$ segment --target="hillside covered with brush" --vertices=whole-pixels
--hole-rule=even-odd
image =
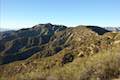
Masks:
[[[40,24],[36,25],[31,28],[26,28],[15,31],[10,31],[0,32],[0,80],[111,80],[120,79],[120,32],[112,32],[100,27],[96,26],[85,26],[67,27],[63,25],[54,25],[49,23],[47,24]]]

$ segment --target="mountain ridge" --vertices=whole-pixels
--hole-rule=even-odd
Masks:
[[[94,56],[100,57],[98,56],[104,55],[109,57],[109,53],[113,55],[113,52],[115,52],[116,56],[114,57],[119,60],[120,58],[119,56],[116,58],[117,52],[119,53],[120,41],[120,33],[118,32],[114,33],[110,31],[100,27],[96,26],[85,26],[67,27],[63,25],[54,25],[50,23],[46,23],[48,24],[40,24],[36,25],[31,28],[25,28],[15,31],[6,34],[6,32],[0,33],[0,73],[3,77],[4,79],[6,75],[8,79],[14,80],[11,78],[13,77],[19,80],[24,80],[26,75],[27,79],[27,80],[30,79],[27,74],[32,74],[32,72],[36,74],[37,76],[37,72],[40,72],[41,78],[40,76],[38,80],[42,78],[42,75],[46,74],[44,78],[49,77],[49,75],[55,75],[51,72],[48,72],[51,70],[57,74],[55,71],[57,69],[61,71],[62,68],[66,70],[70,69],[69,66],[75,67],[72,64],[76,65],[76,69],[78,69],[76,60],[83,61],[77,64],[79,64],[85,65],[81,63],[88,60],[86,60],[86,59],[93,58],[94,58]],[[66,71],[69,76],[68,79],[62,79],[65,80],[69,80],[70,76],[70,74],[74,74],[74,73],[67,71]],[[107,80],[109,75],[110,77],[110,74],[102,73],[108,77],[104,79]],[[31,79],[36,80],[38,79],[34,76],[32,76],[31,75]],[[119,68],[117,66],[117,71],[114,73],[118,76],[120,74],[117,74]],[[86,77],[82,77],[86,80],[89,80],[92,77],[89,77],[89,79],[86,79]],[[61,72],[60,73],[61,76],[66,78],[66,76],[62,75]],[[98,78],[98,75],[93,75],[91,72],[90,74],[96,77],[97,76]],[[112,67],[113,71],[109,70],[112,72],[111,75],[116,76],[112,74],[114,70]],[[101,77],[100,77],[100,80],[105,80]],[[78,79],[76,80],[83,80],[82,78]],[[106,68],[110,68],[107,65]],[[104,61],[103,57],[101,59]],[[100,63],[102,64],[100,65],[106,65],[104,64]],[[100,73],[99,76],[102,76]],[[112,61],[111,56],[110,58]],[[93,62],[97,63],[94,61],[93,61]],[[106,62],[107,64],[107,59]],[[95,64],[90,64],[93,65]],[[65,68],[68,67],[67,69]],[[88,76],[90,75],[85,75]],[[20,77],[23,76],[25,77]],[[48,79],[43,79],[46,80]]]
[[[71,27],[67,27],[63,25],[54,25],[50,23],[46,23],[48,24],[40,24],[36,25],[31,28],[23,28],[19,30],[15,31],[9,31],[1,33],[0,38],[0,50],[1,54],[0,55],[3,62],[3,64],[9,63],[14,61],[27,59],[28,58],[34,54],[38,52],[41,52],[40,55],[49,56],[53,55],[60,51],[69,45],[74,45],[75,47],[78,45],[74,44],[73,44],[75,40],[76,43],[83,39],[87,38],[86,39],[91,36],[92,37],[96,37],[95,39],[96,41],[99,35],[104,35],[106,33],[111,32],[103,28],[96,26],[83,26]],[[54,47],[55,47],[55,51],[50,49],[47,50],[46,48],[46,44],[49,48],[49,46]],[[45,47],[41,49],[42,45],[43,47],[45,44]],[[34,52],[34,47],[35,49],[36,52]],[[33,52],[31,52],[32,50],[33,48]],[[78,37],[82,36],[81,37],[81,38]],[[84,43],[83,47],[85,45]],[[43,50],[44,48],[45,50],[45,51]],[[45,53],[45,54],[43,53],[44,51]],[[7,44],[7,48],[6,46]],[[82,42],[81,43],[82,45]]]

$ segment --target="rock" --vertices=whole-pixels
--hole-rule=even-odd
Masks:
[[[78,55],[78,57],[84,57],[83,51],[80,51]]]
[[[65,64],[73,61],[74,57],[71,53],[68,53],[67,55],[66,53],[62,59],[62,64]]]

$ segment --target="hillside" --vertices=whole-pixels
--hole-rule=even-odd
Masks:
[[[120,77],[120,66],[119,68],[120,62],[119,63],[120,57],[120,33],[118,32],[111,32],[103,28],[96,26],[85,26],[67,27],[63,25],[54,25],[50,23],[46,23],[48,24],[40,24],[36,25],[31,28],[19,29],[21,30],[6,32],[1,32],[0,35],[0,79],[3,80],[110,80],[115,79]]]

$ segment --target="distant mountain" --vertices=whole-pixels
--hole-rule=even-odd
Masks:
[[[120,27],[105,27],[106,30],[117,32],[120,32]]]
[[[9,31],[11,29],[1,28],[0,27],[0,32],[7,31]]]
[[[30,28],[25,28],[18,30],[14,31],[10,31],[0,32],[0,79],[5,80],[94,80],[92,79],[97,80],[97,79],[102,80],[112,80],[113,78],[117,78],[120,74],[119,75],[120,69],[119,68],[120,62],[119,64],[120,58],[120,49],[119,51],[120,45],[120,33],[113,33],[110,31],[106,29],[96,26],[83,26],[69,27],[62,25],[54,25],[50,23],[46,23],[48,24],[39,24],[34,26]]]

